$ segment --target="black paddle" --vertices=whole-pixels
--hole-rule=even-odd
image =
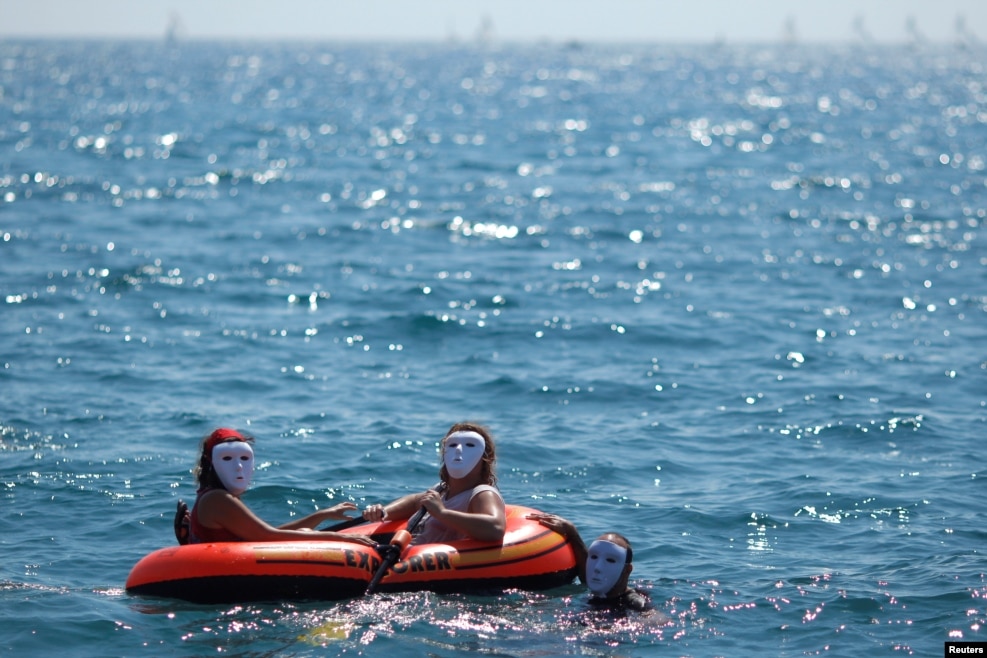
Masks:
[[[400,558],[411,541],[413,534],[424,518],[427,511],[425,507],[421,507],[409,520],[405,529],[400,530],[395,533],[388,545],[377,547],[382,559],[382,562],[365,590],[365,594],[372,594],[383,577]],[[445,484],[440,482],[431,489],[440,492]]]

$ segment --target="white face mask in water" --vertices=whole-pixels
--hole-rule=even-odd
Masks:
[[[459,431],[451,434],[444,439],[443,458],[445,466],[450,476],[458,479],[466,477],[476,466],[483,457],[485,450],[485,439],[479,434],[472,431]]]
[[[241,494],[249,487],[252,477],[254,461],[254,456],[252,448],[248,443],[241,441],[231,441],[218,444],[213,448],[212,457],[212,464],[221,482],[228,491],[235,495]]]
[[[587,552],[586,569],[586,575],[589,589],[598,596],[604,596],[614,588],[621,576],[626,564],[627,550],[615,543],[603,540],[596,540],[590,546]]]

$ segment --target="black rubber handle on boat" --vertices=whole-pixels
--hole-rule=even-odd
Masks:
[[[318,531],[339,531],[348,528],[357,526],[368,522],[361,516],[351,518],[336,524],[320,530]]]
[[[409,543],[413,534],[424,518],[427,511],[425,507],[421,507],[409,520],[405,529],[397,532],[389,544],[377,548],[383,560],[366,588],[365,594],[373,594],[380,581],[383,577],[400,558]],[[441,491],[444,487],[444,483],[440,482],[431,489],[435,491]]]

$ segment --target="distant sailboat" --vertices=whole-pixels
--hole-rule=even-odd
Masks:
[[[866,27],[863,16],[857,15],[853,22],[853,31],[859,41],[869,44],[873,42],[873,37]]]
[[[185,36],[185,30],[183,22],[180,16],[176,11],[172,11],[169,15],[169,20],[165,32],[164,40],[166,44],[171,45],[175,44]]]
[[[490,45],[494,39],[494,27],[492,19],[488,15],[484,15],[478,28],[475,35],[476,41],[479,45],[484,46]]]
[[[957,15],[955,23],[955,42],[957,47],[963,50],[968,49],[977,45],[978,40],[975,34],[969,30],[966,24],[966,20],[964,15]]]
[[[906,20],[906,31],[908,32],[910,39],[910,44],[914,46],[922,45],[925,41],[925,37],[920,31],[914,16],[908,16]]]
[[[785,22],[783,32],[783,42],[787,45],[795,45],[798,41],[798,36],[796,22],[794,16],[788,16]]]

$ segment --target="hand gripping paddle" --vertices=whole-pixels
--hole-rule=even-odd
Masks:
[[[365,594],[372,594],[385,574],[397,563],[412,540],[414,533],[425,517],[427,510],[422,506],[409,520],[405,529],[398,530],[387,545],[377,547],[382,559],[381,564],[366,588]],[[435,491],[441,491],[444,487],[444,483],[440,482],[431,489]]]

